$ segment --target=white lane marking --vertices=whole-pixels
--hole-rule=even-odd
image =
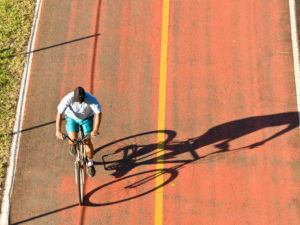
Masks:
[[[296,87],[297,106],[298,110],[298,117],[300,122],[300,75],[299,56],[299,52],[298,37],[297,30],[296,13],[295,0],[289,0],[290,21],[291,27],[291,33],[292,43],[293,53],[294,67],[294,71]]]
[[[30,77],[31,66],[33,53],[38,25],[42,3],[43,0],[37,0],[36,4],[35,13],[33,21],[33,25],[31,29],[31,35],[29,40],[28,49],[28,53],[26,61],[24,68],[21,86],[20,90],[18,103],[17,107],[15,124],[13,130],[14,136],[12,142],[10,154],[10,159],[6,179],[2,202],[0,224],[3,225],[9,225],[9,217],[11,198],[17,161],[21,132],[24,112],[27,93],[29,77]]]

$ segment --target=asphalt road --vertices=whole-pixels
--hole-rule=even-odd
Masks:
[[[300,167],[298,119],[288,2],[279,0],[229,1],[206,0],[170,1],[168,30],[161,24],[164,17],[163,1],[79,0],[44,0],[38,31],[32,67],[13,192],[10,219],[11,224],[157,224],[156,218],[161,217],[163,224],[300,224],[299,179]],[[72,157],[68,154],[68,144],[55,139],[55,125],[56,107],[62,97],[80,85],[97,97],[103,108],[103,118],[99,136],[93,141],[96,148],[95,161],[97,173],[94,178],[88,178],[85,190],[85,207],[78,206]],[[161,92],[160,91],[161,67],[166,67],[165,129],[159,130]],[[168,33],[168,60],[166,65],[161,64],[162,34]],[[162,133],[166,139],[163,143],[158,143],[158,137]],[[162,154],[163,158],[158,159],[157,154]]]

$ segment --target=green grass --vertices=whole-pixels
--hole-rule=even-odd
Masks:
[[[0,0],[0,177],[2,178],[1,183],[3,183],[3,178],[5,174],[5,168],[7,164],[9,156],[9,152],[12,138],[11,134],[13,128],[18,97],[23,70],[26,58],[27,47],[31,31],[32,22],[35,8],[35,0]]]

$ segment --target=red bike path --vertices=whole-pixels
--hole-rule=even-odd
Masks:
[[[299,125],[296,96],[288,2],[279,0],[261,1],[222,1],[212,0],[170,1],[168,30],[162,27],[163,1],[136,1],[44,0],[42,8],[32,66],[10,212],[10,224],[158,224],[155,219],[161,216],[163,224],[300,224],[299,184]],[[103,107],[103,117],[99,136],[94,141],[96,153],[94,158],[97,172],[95,178],[87,178],[85,190],[85,206],[79,206],[75,184],[73,158],[69,155],[67,143],[55,140],[55,125],[56,107],[62,97],[79,85],[97,97]],[[165,130],[158,130],[161,68],[161,35],[168,31],[168,52],[165,113]],[[160,133],[165,134],[163,160],[158,161],[156,155],[162,143],[156,142]],[[163,176],[163,183],[157,182],[158,178]],[[164,168],[157,170],[157,162]],[[162,204],[162,208],[157,210],[157,204]]]

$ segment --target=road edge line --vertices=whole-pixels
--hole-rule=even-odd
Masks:
[[[291,34],[292,44],[293,54],[294,68],[294,72],[296,88],[297,107],[298,111],[298,119],[300,122],[300,74],[299,55],[299,50],[298,39],[297,28],[296,13],[295,0],[289,0],[290,21],[291,29]],[[299,130],[300,132],[300,128],[299,126]]]
[[[7,172],[5,186],[3,194],[1,210],[1,214],[0,223],[2,225],[9,225],[9,217],[11,198],[17,161],[18,155],[21,132],[24,114],[27,93],[30,74],[31,70],[31,66],[36,36],[38,24],[40,16],[41,8],[43,0],[37,0],[36,2],[35,11],[32,28],[27,51],[28,53],[24,68],[20,90],[16,113],[16,117],[13,131],[14,135],[11,146],[9,164]]]
[[[158,145],[157,162],[156,169],[162,172],[157,173],[156,182],[156,187],[160,186],[164,181],[163,171],[164,165],[163,166],[164,147],[165,135],[163,131],[165,130],[165,116],[166,94],[167,67],[168,45],[169,21],[169,14],[170,0],[163,0],[162,23],[161,46],[160,67],[159,98],[158,127],[158,131],[159,129],[157,140],[158,138]],[[161,187],[156,190],[155,199],[155,225],[163,225],[163,187]]]

